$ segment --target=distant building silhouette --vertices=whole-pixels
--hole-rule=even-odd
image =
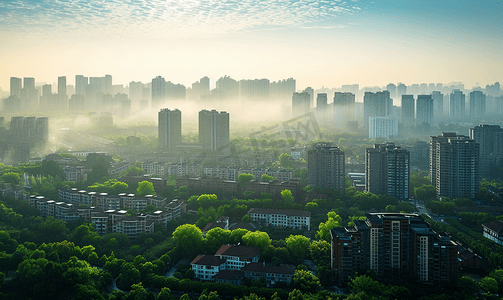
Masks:
[[[388,139],[389,138],[398,135],[398,119],[394,116],[390,116],[386,117],[369,117],[369,139],[374,139],[379,137]]]
[[[465,117],[465,94],[458,89],[455,89],[451,92],[450,97],[449,105],[450,109],[450,118],[459,120]]]
[[[386,117],[392,115],[392,110],[393,102],[388,91],[384,91],[382,92],[375,92],[377,93],[370,92],[366,92],[364,96],[364,116],[365,128],[369,128],[368,123],[369,125],[369,117]]]
[[[480,173],[481,177],[487,176],[489,174],[490,170],[499,165],[503,162],[503,129],[498,125],[489,125],[483,124],[469,129],[469,137],[479,143],[480,147]]]
[[[402,123],[404,124],[411,125],[415,123],[415,103],[414,96],[412,95],[402,95],[401,102],[401,107]]]
[[[416,103],[416,125],[421,125],[424,123],[429,124],[427,125],[432,125],[433,119],[433,100],[431,95],[418,95],[418,97]]]
[[[473,91],[468,95],[470,95],[469,104],[470,108],[469,112],[471,121],[472,120],[480,120],[484,118],[485,117],[486,109],[486,96],[483,92],[479,91]]]
[[[292,98],[292,118],[294,118],[305,114],[309,112],[310,112],[310,96],[307,92],[299,93],[295,92],[297,93],[293,93]]]
[[[159,149],[173,149],[180,145],[182,140],[181,129],[181,111],[177,109],[173,110],[166,108],[159,110],[158,117],[158,135]]]

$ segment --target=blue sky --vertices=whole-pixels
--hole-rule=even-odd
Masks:
[[[291,77],[297,78],[299,88],[307,86],[319,87],[324,86],[337,87],[343,84],[359,83],[363,86],[378,85],[401,81],[407,83],[464,81],[469,88],[479,81],[481,85],[503,80],[503,1],[480,1],[419,1],[407,0],[369,1],[247,0],[243,1],[189,0],[78,1],[74,0],[12,1],[0,0],[0,88],[8,90],[9,77],[35,77],[37,81],[56,82],[57,76],[66,75],[71,85],[75,74],[93,76],[112,75],[115,83],[126,84],[134,79],[147,82],[159,74],[169,80],[187,85],[206,75],[214,81],[225,74],[235,78],[267,78],[274,80]]]

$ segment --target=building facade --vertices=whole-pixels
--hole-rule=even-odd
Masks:
[[[436,189],[437,197],[464,198],[474,198],[480,187],[479,164],[479,145],[476,141],[465,136],[445,131],[442,135],[430,137],[430,173],[431,183]]]
[[[373,148],[366,149],[365,158],[365,191],[377,194],[383,194],[395,197],[400,201],[408,200],[409,196],[410,156],[409,151],[404,148],[395,145],[394,143],[389,142],[384,144],[375,144]]]
[[[229,149],[229,139],[230,135],[229,126],[229,113],[225,112],[226,111],[218,112],[215,110],[207,111],[209,110],[203,110],[199,112],[199,141],[205,149],[212,151],[220,151]]]
[[[367,213],[365,221],[357,220],[354,227],[338,228],[331,229],[331,266],[337,281],[346,285],[355,272],[365,272],[369,270],[375,271],[379,277],[391,282],[404,281],[410,281],[427,285],[437,286],[456,285],[458,278],[458,260],[457,256],[458,246],[447,237],[439,235],[430,229],[428,224],[419,216],[414,214],[382,213]]]
[[[177,109],[171,110],[167,108],[164,108],[159,111],[158,116],[158,140],[160,149],[173,149],[180,145],[182,140],[181,131],[181,111]]]
[[[339,191],[343,194],[345,193],[345,156],[343,151],[329,143],[318,143],[313,148],[308,151],[308,185],[325,188],[335,189]]]

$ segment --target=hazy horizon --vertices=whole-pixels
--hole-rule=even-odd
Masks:
[[[394,0],[380,1],[355,0],[351,1],[264,0],[258,1],[111,1],[91,2],[69,1],[18,1],[0,2],[0,38],[2,45],[0,52],[0,86],[4,91],[9,89],[9,77],[34,77],[37,82],[55,83],[58,76],[67,76],[69,85],[73,83],[75,75],[95,76],[112,75],[115,84],[127,84],[131,81],[149,82],[159,75],[173,82],[189,86],[203,76],[209,76],[213,83],[224,74],[236,79],[268,78],[272,81],[293,77],[297,80],[297,89],[331,87],[357,83],[363,86],[381,86],[391,83],[463,82],[468,89],[479,82],[481,86],[499,81],[503,78],[503,44],[501,38],[503,31],[503,5],[501,1],[424,1],[418,2]]]

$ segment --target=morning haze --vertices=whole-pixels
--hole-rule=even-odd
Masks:
[[[128,1],[20,0],[0,2],[0,265],[0,299],[202,299],[289,299],[498,299],[503,292],[503,91],[500,84],[503,79],[503,4],[499,1],[242,0],[236,1],[134,0]]]

